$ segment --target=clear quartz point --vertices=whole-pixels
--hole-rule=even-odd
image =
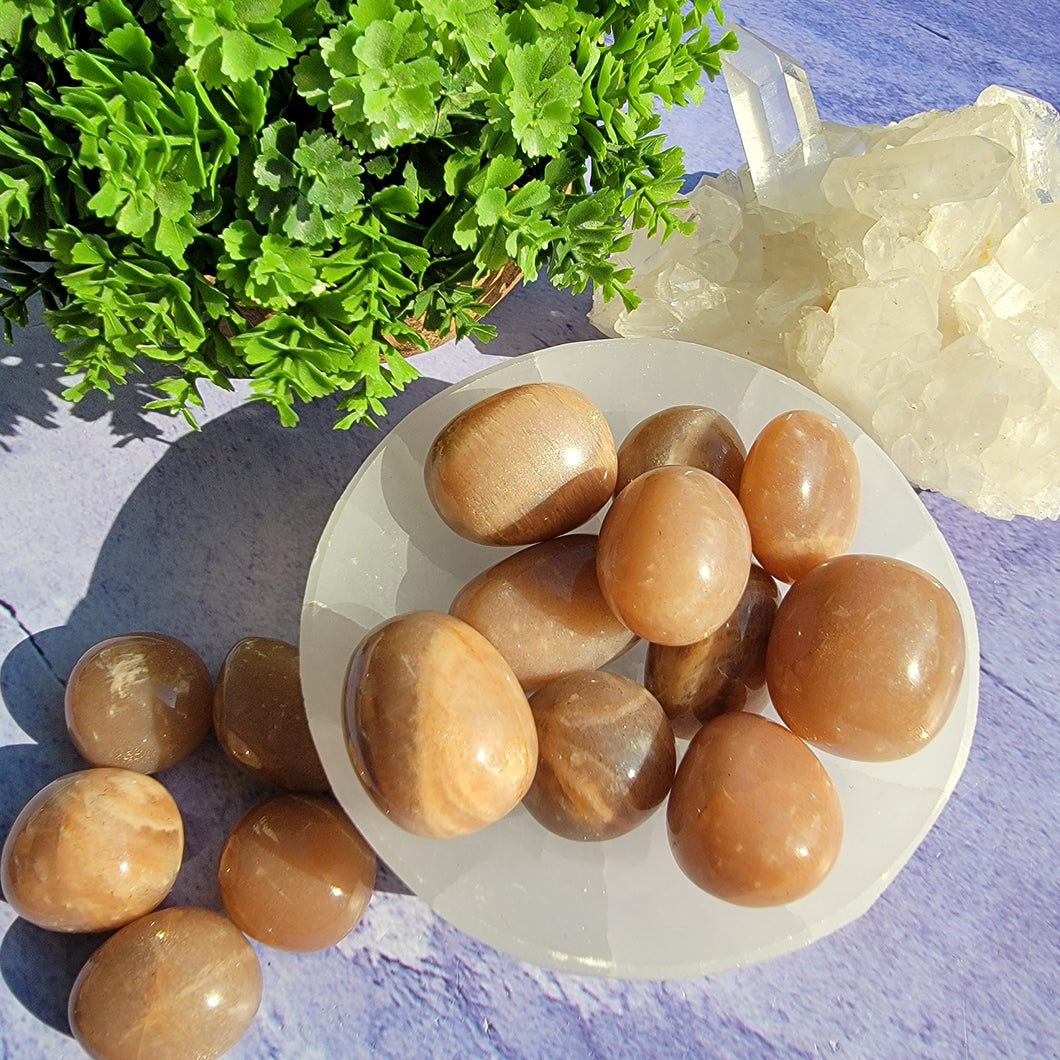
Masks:
[[[1042,204],[1060,201],[1060,170],[1055,163],[1060,149],[1060,114],[1051,103],[1020,90],[1004,86],[990,85],[977,96],[976,107],[1006,107],[1017,117],[1019,137],[1016,153],[1021,162],[1025,182]]]
[[[740,41],[739,49],[723,54],[722,71],[759,203],[777,209],[786,209],[792,201],[805,202],[806,195],[816,189],[815,171],[830,160],[831,152],[805,70],[795,58],[742,27],[730,26]]]

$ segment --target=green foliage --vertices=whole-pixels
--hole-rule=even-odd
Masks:
[[[273,404],[282,423],[297,423],[296,404],[333,394],[341,428],[376,416],[416,372],[395,348],[426,348],[419,327],[488,337],[477,281],[509,262],[578,291],[590,282],[633,305],[637,297],[610,255],[627,244],[629,226],[667,234],[680,230],[681,154],[659,135],[656,108],[699,101],[702,76],[719,72],[719,50],[736,46],[731,34],[711,39],[722,16],[716,0],[531,0],[0,0],[0,308],[6,333],[26,321],[26,302],[38,293],[76,379],[67,397],[111,388],[152,360],[169,366],[152,406],[193,417],[200,382],[249,378],[253,398]]]

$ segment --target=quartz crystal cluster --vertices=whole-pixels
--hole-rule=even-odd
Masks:
[[[686,339],[745,356],[807,384],[847,413],[882,446],[909,479],[999,518],[1060,516],[1060,115],[1051,104],[1016,90],[992,85],[967,107],[916,114],[892,125],[852,127],[821,121],[803,71],[796,61],[742,29],[740,50],[725,61],[724,74],[747,157],[741,169],[703,178],[688,197],[696,231],[661,244],[639,232],[621,259],[632,268],[641,305],[629,312],[617,302],[594,307],[592,320],[606,334]]]

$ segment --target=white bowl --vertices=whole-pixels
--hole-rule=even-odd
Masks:
[[[457,928],[515,957],[554,969],[603,976],[664,979],[712,973],[767,959],[798,948],[850,922],[869,908],[922,841],[960,777],[972,739],[978,700],[978,639],[970,598],[953,556],[924,506],[889,458],[848,418],[817,395],[775,372],[713,349],[679,341],[614,339],[567,344],[513,359],[450,387],[413,411],[385,437],[347,486],[322,536],[308,579],[301,624],[301,672],[310,726],[335,795],[379,855],[414,892]],[[844,841],[834,870],[811,895],[784,906],[753,910],[724,903],[696,888],[680,871],[669,852],[664,807],[628,835],[596,844],[565,840],[545,830],[522,807],[479,833],[447,841],[416,837],[398,828],[368,798],[347,756],[342,719],[343,684],[349,657],[365,633],[387,618],[419,607],[447,611],[454,594],[472,577],[514,550],[473,545],[446,528],[425,495],[423,459],[438,431],[456,414],[492,392],[542,379],[578,387],[604,411],[618,443],[645,416],[672,405],[701,404],[717,409],[733,422],[747,445],[776,414],[795,408],[818,409],[838,424],[852,441],[860,463],[863,491],[860,523],[850,551],[895,556],[927,570],[951,590],[963,617],[968,648],[964,676],[953,714],[937,737],[914,756],[892,763],[861,763],[819,753],[839,792],[844,815]],[[609,667],[639,680],[645,651],[641,646]]]

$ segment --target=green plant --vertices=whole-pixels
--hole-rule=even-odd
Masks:
[[[94,388],[107,391],[151,359],[172,366],[149,406],[192,415],[199,381],[250,377],[253,397],[272,403],[284,425],[298,421],[293,403],[336,393],[341,427],[383,412],[383,401],[416,375],[393,342],[427,348],[416,320],[432,331],[488,336],[476,282],[511,260],[532,280],[542,268],[557,285],[581,290],[589,281],[635,305],[628,275],[608,261],[629,225],[667,233],[686,227],[675,211],[683,170],[680,149],[664,145],[654,108],[700,100],[700,76],[720,70],[719,50],[736,46],[730,33],[712,42],[709,21],[722,21],[717,0],[533,0],[94,0],[0,0],[0,305],[9,339],[12,324],[25,324],[28,298],[41,294],[49,327],[68,347],[72,401]]]

